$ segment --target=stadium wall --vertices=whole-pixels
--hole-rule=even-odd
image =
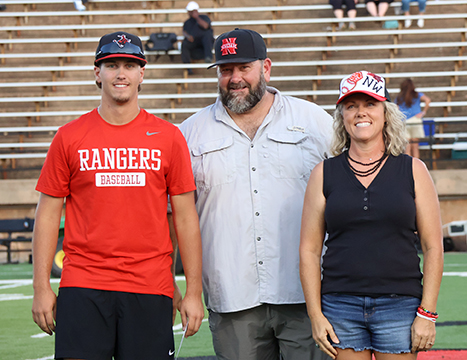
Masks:
[[[458,170],[432,170],[431,172],[440,200],[443,225],[451,221],[462,220],[467,220],[467,170],[462,169]],[[35,178],[25,180],[0,180],[0,218],[4,219],[6,218],[33,217],[35,208],[39,198],[39,193],[34,190],[36,182]]]

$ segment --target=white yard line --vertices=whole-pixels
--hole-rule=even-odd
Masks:
[[[467,277],[467,272],[443,272],[443,276],[452,276]]]
[[[4,289],[20,287],[23,286],[32,285],[32,279],[18,279],[14,280],[0,280],[0,290]],[[59,283],[60,279],[51,279],[50,282],[51,284],[55,283]]]
[[[27,296],[23,294],[0,294],[0,301],[19,300],[31,299],[33,298],[32,294],[31,296]]]

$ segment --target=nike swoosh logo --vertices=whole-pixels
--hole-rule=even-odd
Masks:
[[[169,350],[168,354],[170,355],[168,356],[172,356],[175,352],[175,350]]]
[[[146,134],[147,136],[151,136],[159,133],[160,132],[156,132],[150,133],[149,130]]]

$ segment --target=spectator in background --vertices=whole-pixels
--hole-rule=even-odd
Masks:
[[[408,16],[410,15],[410,2],[414,0],[402,0],[402,6],[401,8],[405,15]],[[418,2],[419,14],[422,15],[425,13],[426,5],[426,0],[415,0]],[[421,18],[417,20],[417,25],[420,29],[424,27],[424,20],[425,19]],[[409,28],[412,24],[412,20],[410,19],[406,19],[405,22],[405,28]]]
[[[393,0],[365,0],[367,10],[370,14],[371,15],[375,17],[384,17],[389,7],[389,4],[393,2]],[[398,22],[394,20],[390,21],[386,21],[384,22],[382,27],[385,29],[393,29],[398,28]]]
[[[401,111],[406,117],[406,126],[407,136],[409,139],[409,143],[406,149],[406,154],[410,155],[413,157],[419,158],[419,138],[425,137],[425,134],[423,126],[423,119],[430,105],[431,100],[429,97],[422,93],[415,91],[415,85],[411,79],[405,79],[400,86],[400,92],[396,99],[396,103],[399,107]],[[425,102],[425,106],[423,112],[421,109],[421,101]]]
[[[208,16],[199,14],[199,5],[194,1],[190,1],[186,7],[189,17],[185,22],[183,26],[183,33],[185,37],[182,43],[181,55],[183,63],[191,63],[192,59],[202,60],[203,58],[206,63],[212,63],[212,49],[214,40],[213,33],[211,26],[211,21]],[[192,69],[188,69],[189,75],[193,74]]]
[[[86,10],[85,4],[87,3],[87,0],[75,0],[73,1],[74,3],[75,9],[79,11],[83,11]]]
[[[365,0],[366,8],[367,10],[370,14],[371,15],[375,17],[384,17],[389,7],[389,5],[394,0]]]
[[[355,18],[357,13],[355,5],[358,3],[358,0],[329,0],[329,2],[333,7],[333,11],[336,18],[341,19],[344,17],[344,10],[342,9],[342,5],[345,4],[347,12],[349,18]],[[337,30],[341,30],[345,29],[345,22],[340,22]],[[355,30],[356,26],[354,22],[349,22],[349,30]]]

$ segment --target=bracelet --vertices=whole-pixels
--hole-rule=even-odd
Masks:
[[[430,317],[423,315],[418,312],[415,314],[419,317],[432,322],[434,323],[436,322],[436,318]]]
[[[419,313],[426,316],[434,318],[438,318],[439,316],[437,312],[432,312],[420,306],[417,309],[417,313]]]

